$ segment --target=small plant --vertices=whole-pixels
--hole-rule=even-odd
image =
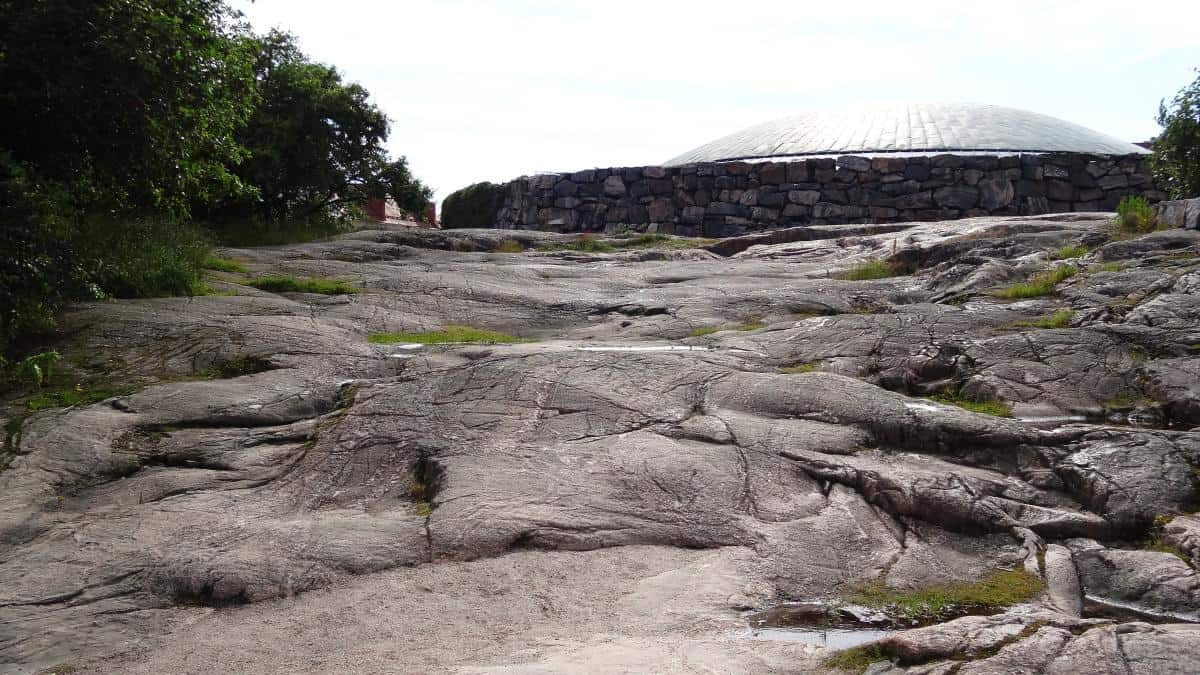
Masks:
[[[1022,299],[1052,295],[1055,291],[1055,286],[1062,281],[1071,277],[1078,273],[1078,268],[1072,265],[1058,265],[1051,271],[1034,277],[1026,282],[1015,284],[995,292],[995,296],[1006,299]]]
[[[497,252],[504,253],[522,253],[525,249],[517,240],[508,239],[501,242],[497,248]]]
[[[887,278],[911,274],[912,270],[905,269],[898,265],[883,259],[872,259],[857,264],[853,267],[833,276],[838,279],[850,281],[871,280]]]
[[[1190,565],[1191,564],[1189,556],[1177,547],[1167,544],[1164,539],[1166,526],[1172,521],[1173,517],[1166,515],[1157,515],[1154,519],[1146,539],[1143,543],[1143,550],[1172,554]]]
[[[426,517],[430,516],[433,510],[431,504],[427,501],[422,500],[415,503],[415,511],[418,516],[422,517]]]
[[[785,367],[779,367],[778,372],[785,374],[798,374],[814,372],[819,370],[820,364],[816,361]]]
[[[1018,321],[1011,324],[1013,327],[1024,328],[1022,327],[1048,329],[1056,329],[1068,327],[1075,314],[1073,310],[1067,309],[1060,309],[1053,314],[1048,316],[1044,316],[1031,321]]]
[[[1090,270],[1094,272],[1119,272],[1125,269],[1125,263],[1115,261],[1099,264]]]
[[[282,293],[286,292],[309,293],[332,295],[340,295],[361,293],[362,289],[358,288],[343,280],[324,278],[306,278],[283,275],[264,275],[246,282],[247,285],[269,292]]]
[[[538,248],[542,251],[565,251],[588,252],[611,252],[615,250],[612,244],[588,234],[583,234],[579,239],[569,242],[554,244],[548,244]]]
[[[231,259],[218,257],[219,256],[208,255],[202,260],[201,267],[205,269],[219,271],[235,273],[244,273],[248,270],[240,262]]]
[[[460,325],[447,325],[440,331],[380,333],[369,335],[368,341],[377,344],[411,343],[424,344],[470,343],[483,344],[509,344],[529,341],[519,337],[498,332]]]
[[[928,397],[932,401],[955,406],[973,412],[1008,418],[1013,416],[1011,407],[1001,401],[978,401],[963,397],[957,389],[949,389],[942,393]]]
[[[1090,252],[1090,248],[1085,245],[1065,245],[1050,253],[1050,258],[1054,260],[1062,260],[1079,258],[1085,256]]]
[[[679,237],[655,233],[647,233],[617,241],[612,244],[617,248],[624,249],[674,249],[678,250],[698,248],[716,243],[715,239]]]
[[[0,381],[6,380],[15,384],[24,384],[35,387],[42,387],[52,378],[54,366],[61,358],[57,351],[50,350],[31,355],[10,366],[0,357]]]
[[[1117,207],[1117,216],[1115,225],[1118,232],[1126,234],[1144,234],[1153,231],[1157,225],[1154,209],[1144,197],[1129,195],[1122,198]]]

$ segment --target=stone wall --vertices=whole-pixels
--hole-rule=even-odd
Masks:
[[[1200,229],[1200,198],[1165,201],[1156,204],[1156,218],[1160,224],[1188,229]]]
[[[1112,211],[1124,195],[1141,194],[1156,203],[1167,196],[1154,188],[1144,154],[1118,157],[1069,154],[947,155],[928,156],[824,157],[781,162],[724,162],[671,167],[655,166],[597,169],[519,178],[506,185],[504,202],[496,217],[497,228],[566,231],[655,231],[694,236],[731,236],[751,231],[806,224],[937,220],[986,215],[1013,215],[1076,211]]]

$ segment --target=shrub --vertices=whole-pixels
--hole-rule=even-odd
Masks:
[[[284,275],[264,275],[246,282],[247,285],[270,292],[280,293],[287,292],[298,292],[331,295],[358,294],[363,290],[343,280],[323,278],[301,278]]]
[[[443,202],[441,220],[443,228],[491,228],[494,224],[496,215],[502,205],[504,196],[504,186],[489,182],[482,182],[468,186],[448,195]]]
[[[1140,196],[1124,196],[1118,204],[1116,226],[1119,232],[1138,234],[1151,232],[1155,229],[1156,222],[1153,208],[1145,198]]]
[[[1021,299],[1046,296],[1054,293],[1056,284],[1078,273],[1078,269],[1072,265],[1059,265],[1049,272],[1034,277],[1027,282],[1015,284],[995,292],[996,297],[1008,299]]]
[[[451,324],[438,331],[381,333],[370,335],[367,341],[378,344],[408,343],[429,344],[464,343],[491,344],[509,344],[527,341],[519,337],[499,332],[475,328],[468,326]]]
[[[1160,103],[1157,120],[1163,130],[1154,142],[1150,161],[1156,184],[1176,199],[1200,196],[1200,74],[1192,83],[1179,91],[1169,105],[1164,101]]]

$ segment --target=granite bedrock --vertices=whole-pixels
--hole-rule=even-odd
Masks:
[[[562,231],[642,231],[716,237],[733,236],[753,231],[808,224],[875,223],[942,220],[987,215],[1028,215],[1082,211],[1112,211],[1125,195],[1141,195],[1153,203],[1168,196],[1154,186],[1146,155],[1107,156],[1066,153],[986,154],[809,157],[785,161],[703,163],[672,167],[654,166],[588,169],[571,173],[550,173],[518,178],[503,186],[504,198],[494,220],[497,228]]]

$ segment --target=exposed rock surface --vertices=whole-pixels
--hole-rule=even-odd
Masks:
[[[89,406],[24,414],[18,399],[1,412],[11,432],[0,489],[0,671],[34,672],[60,664],[101,672],[820,672],[833,650],[749,627],[747,616],[789,601],[829,603],[869,581],[896,589],[973,581],[998,568],[1025,568],[1045,579],[1045,595],[994,616],[970,616],[889,635],[873,672],[969,673],[1194,672],[1200,657],[1196,519],[1199,452],[1196,348],[1200,341],[1200,231],[1161,232],[1130,241],[1111,241],[1107,215],[1068,215],[931,222],[892,232],[850,227],[723,242],[712,250],[493,253],[509,232],[362,232],[325,243],[226,251],[253,271],[349,279],[364,292],[345,296],[265,293],[244,285],[244,274],[220,273],[209,283],[237,294],[77,306],[62,319],[64,370],[83,387],[132,384],[136,390]],[[512,345],[384,345],[367,341],[372,333],[436,329],[462,323],[531,339]],[[992,292],[1062,264],[1079,268],[1050,295],[1010,302]],[[990,416],[923,397],[948,393],[1011,404],[1014,418]],[[841,280],[838,274],[878,258],[913,275],[862,281]],[[1093,248],[1083,259],[1052,263],[1047,255],[1068,244]],[[1142,548],[1154,529],[1185,558]],[[258,364],[236,377],[210,378],[243,362]],[[525,246],[559,241],[556,235],[526,233]]]

